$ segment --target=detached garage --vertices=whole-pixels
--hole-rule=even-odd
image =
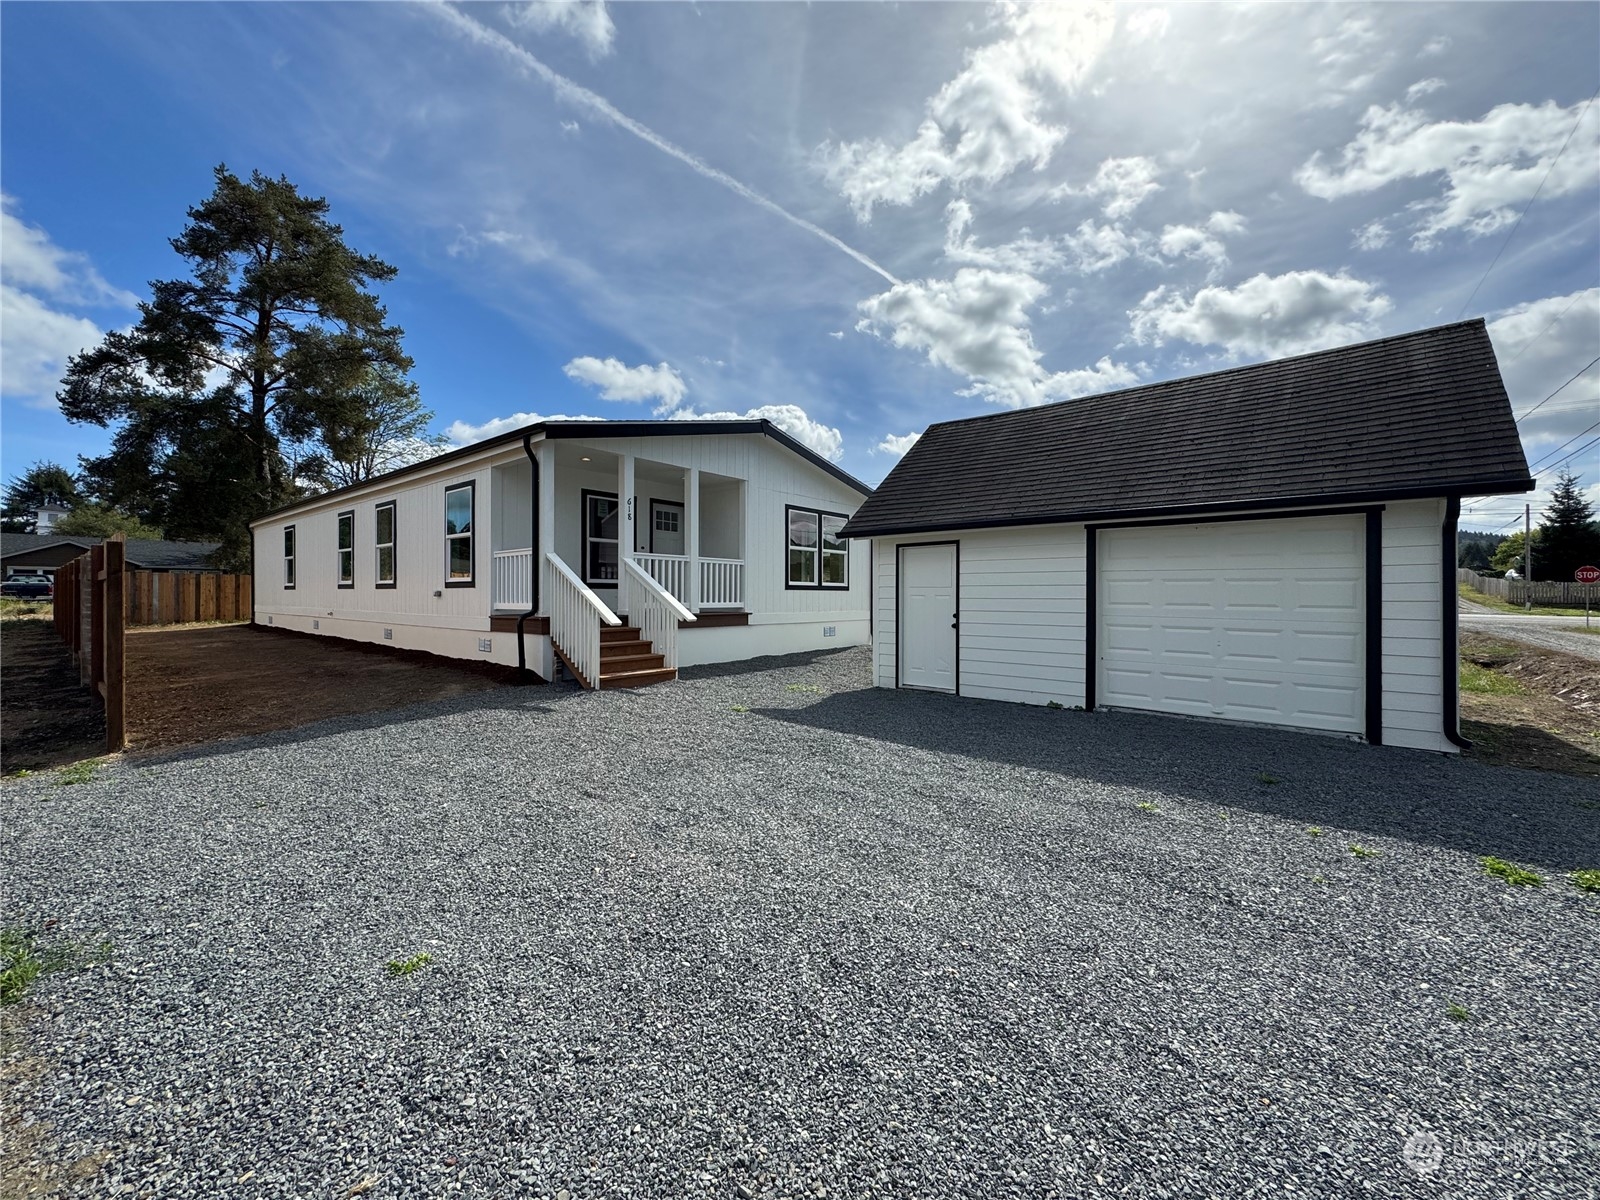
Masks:
[[[874,672],[877,685],[1041,704],[1129,709],[1313,730],[1422,749],[1452,751],[1461,744],[1457,726],[1455,539],[1461,497],[1529,491],[1533,485],[1486,330],[1479,320],[1293,358],[1032,409],[931,426],[843,531],[874,540]]]

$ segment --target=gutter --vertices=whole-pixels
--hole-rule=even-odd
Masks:
[[[1459,732],[1459,608],[1455,575],[1457,556],[1457,529],[1461,507],[1460,497],[1449,497],[1447,501],[1441,532],[1442,630],[1442,701],[1443,731],[1447,739],[1461,750],[1471,750],[1474,745]]]
[[[539,541],[540,517],[539,501],[541,478],[540,462],[533,450],[533,428],[523,435],[523,448],[531,467],[530,506],[531,529],[530,584],[531,607],[527,612],[520,615],[517,622],[518,660],[519,678],[523,684],[529,683],[525,644],[525,623],[531,617],[536,617],[540,606],[540,569],[541,549]]]

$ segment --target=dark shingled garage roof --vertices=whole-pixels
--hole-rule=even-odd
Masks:
[[[1532,481],[1485,324],[1479,319],[1335,349],[1013,412],[931,425],[843,530],[858,536],[1265,507],[1286,503],[1499,494],[1532,490]]]

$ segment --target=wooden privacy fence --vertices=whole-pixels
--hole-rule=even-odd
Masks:
[[[120,534],[58,569],[55,576],[54,626],[71,653],[83,683],[104,700],[108,751],[121,751],[126,744],[125,699],[126,544]]]
[[[126,593],[127,625],[144,626],[192,622],[249,620],[252,609],[252,576],[209,572],[156,572],[139,570],[129,572]]]
[[[1575,581],[1508,580],[1502,577],[1482,576],[1469,569],[1457,568],[1458,582],[1464,583],[1488,595],[1494,596],[1515,604],[1531,603],[1541,605],[1579,607],[1584,607],[1586,591],[1592,603],[1600,604],[1600,586],[1580,584]]]

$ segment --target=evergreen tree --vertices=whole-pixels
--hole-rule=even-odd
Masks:
[[[132,539],[162,540],[165,534],[162,529],[146,525],[134,517],[94,501],[83,501],[56,524],[55,531],[60,534],[104,538],[121,533]]]
[[[58,401],[69,420],[117,427],[109,453],[82,463],[89,489],[102,500],[176,537],[222,540],[226,564],[239,567],[249,556],[248,521],[295,496],[295,486],[285,469],[280,443],[317,437],[324,431],[362,424],[360,386],[375,366],[403,375],[412,365],[369,284],[393,279],[395,267],[347,247],[324,199],[303,197],[291,182],[254,173],[246,182],[219,165],[213,195],[188,212],[188,225],[170,244],[189,266],[189,279],[156,281],[132,331],[109,333],[99,346],[71,359]]]
[[[1504,539],[1495,550],[1491,558],[1491,566],[1494,573],[1501,574],[1513,569],[1520,575],[1524,574],[1524,552],[1525,532],[1518,530]],[[1533,546],[1532,551],[1533,569],[1538,576],[1542,577],[1544,559],[1540,538],[1541,530],[1537,528],[1533,532]]]
[[[323,487],[335,488],[356,484],[435,455],[449,446],[447,439],[428,430],[434,414],[423,407],[414,383],[392,367],[381,366],[372,368],[355,392],[358,403],[348,417],[325,422],[320,432],[321,451],[298,465],[297,474],[300,479]]]
[[[1543,512],[1536,547],[1540,560],[1537,579],[1570,581],[1576,568],[1585,565],[1600,565],[1600,527],[1596,527],[1593,507],[1579,488],[1579,477],[1562,470],[1552,491],[1551,499]]]
[[[36,462],[23,474],[12,479],[6,486],[0,511],[0,528],[6,532],[23,533],[36,533],[36,510],[49,502],[71,509],[79,501],[81,494],[79,482],[67,469],[54,462]]]

